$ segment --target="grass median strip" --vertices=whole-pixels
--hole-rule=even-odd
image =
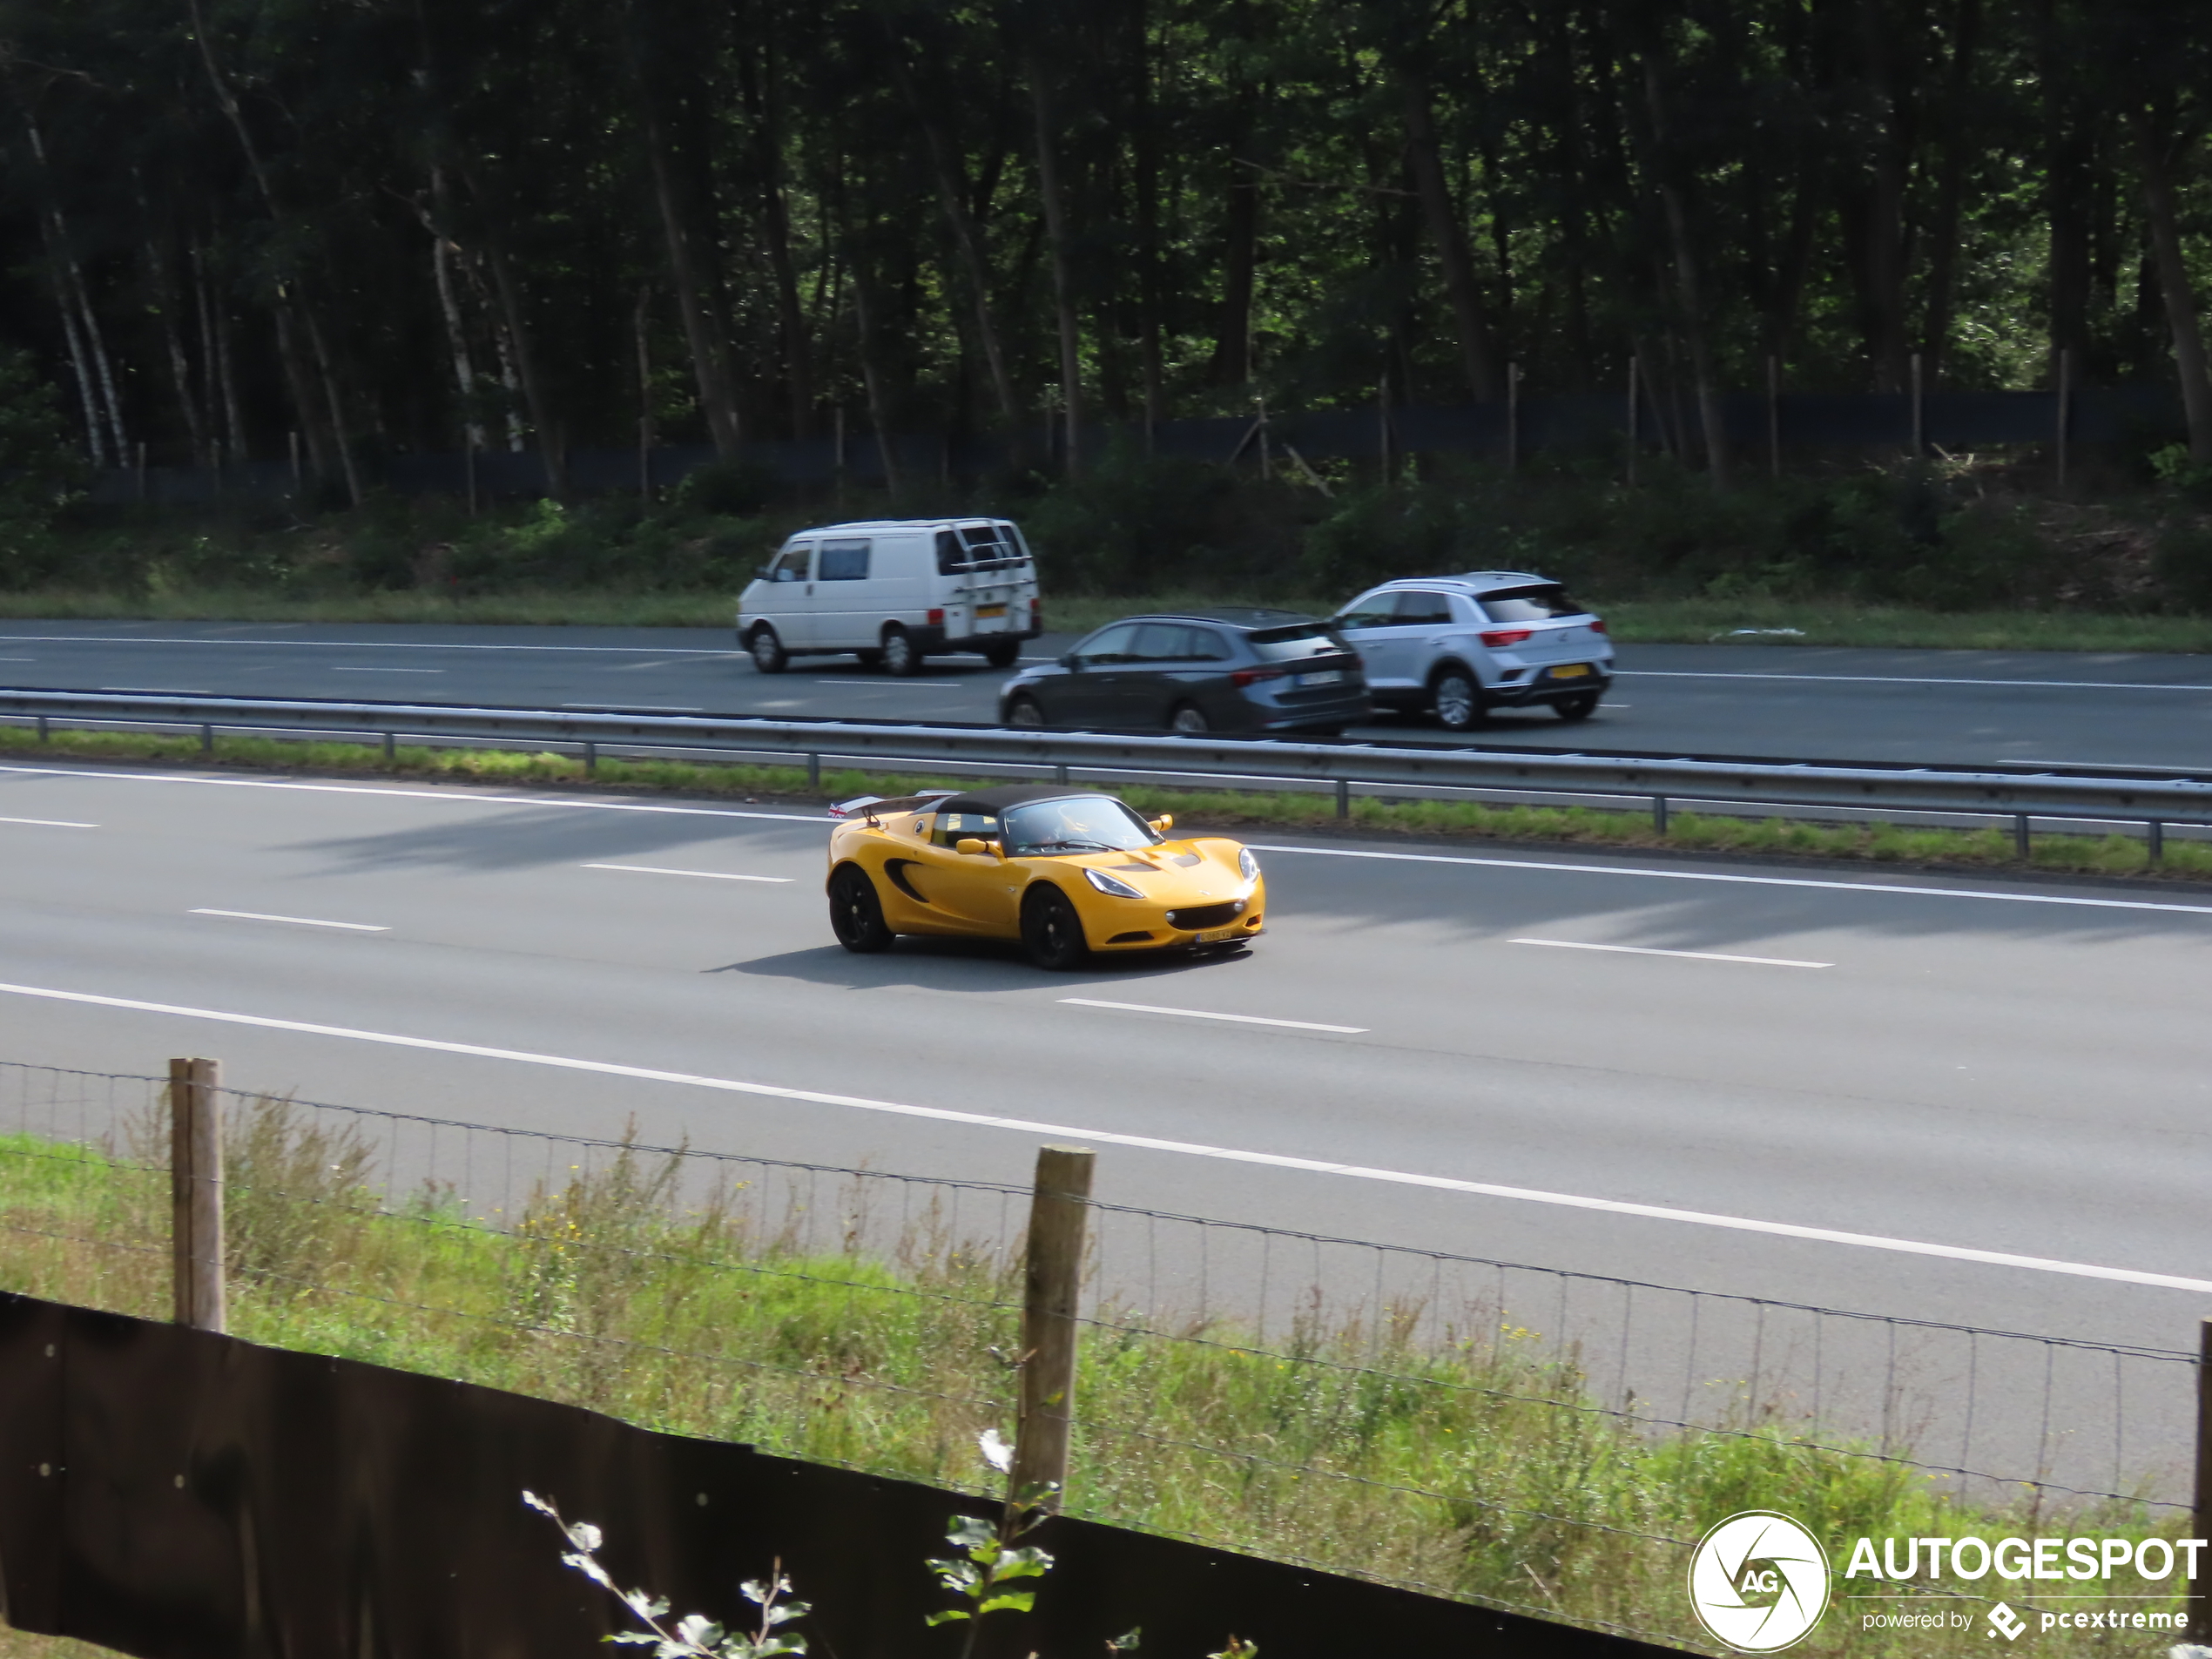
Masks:
[[[2023,861],[2009,829],[1921,827],[1873,822],[1848,823],[1676,811],[1661,834],[1642,811],[1354,795],[1343,819],[1323,792],[1107,786],[1144,813],[1172,813],[1182,829],[1238,832],[1271,828],[1588,846],[1649,848],[1912,867],[2212,881],[2212,843],[2168,833],[2160,863],[2136,834],[2038,833]],[[804,767],[600,754],[590,770],[580,758],[552,752],[402,745],[388,757],[381,744],[217,734],[210,749],[197,736],[56,729],[44,740],[29,726],[0,726],[0,755],[418,779],[780,802],[972,786],[975,779],[838,768],[811,785]]]

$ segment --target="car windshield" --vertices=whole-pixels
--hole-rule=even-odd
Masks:
[[[1042,801],[1011,807],[1002,815],[1006,850],[1009,857],[1105,851],[1131,851],[1159,844],[1161,838],[1131,809],[1117,799],[1103,795],[1087,795]]]
[[[1548,585],[1490,592],[1481,595],[1478,603],[1491,620],[1497,623],[1539,621],[1586,614],[1585,608],[1571,599],[1563,588]]]

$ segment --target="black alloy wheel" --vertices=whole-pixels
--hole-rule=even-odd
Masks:
[[[886,629],[883,635],[881,655],[883,668],[894,677],[909,677],[918,672],[922,665],[923,655],[904,629],[894,624]]]
[[[1020,643],[1016,641],[995,642],[986,647],[983,654],[988,664],[992,669],[1001,670],[1012,667],[1018,662],[1021,652]]]
[[[772,626],[762,624],[755,627],[746,644],[756,671],[765,674],[782,673],[789,664],[789,656]]]
[[[1079,918],[1071,902],[1055,888],[1042,885],[1025,902],[1022,914],[1022,944],[1033,962],[1047,970],[1060,971],[1076,968],[1089,954]]]
[[[1595,691],[1588,691],[1557,699],[1552,705],[1553,713],[1564,721],[1577,722],[1588,719],[1599,707],[1601,694]]]
[[[1454,664],[1439,673],[1432,685],[1436,719],[1449,731],[1467,731],[1482,724],[1486,712],[1482,691],[1472,671]]]
[[[1008,705],[1006,713],[1007,725],[1015,727],[1042,727],[1047,724],[1042,708],[1034,698],[1025,695],[1016,695]]]
[[[876,954],[888,948],[894,936],[885,920],[880,899],[872,881],[861,869],[850,864],[841,866],[831,879],[828,888],[831,923],[839,941],[846,950],[858,954]]]

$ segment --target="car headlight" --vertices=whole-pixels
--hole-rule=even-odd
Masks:
[[[1243,877],[1247,880],[1257,881],[1261,874],[1260,867],[1257,860],[1248,848],[1239,848],[1238,867]]]
[[[1115,896],[1141,900],[1144,895],[1135,887],[1114,876],[1096,868],[1086,867],[1083,873],[1090,884],[1100,892]]]

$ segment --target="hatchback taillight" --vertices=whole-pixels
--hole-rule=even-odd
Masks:
[[[1495,629],[1480,631],[1478,637],[1484,645],[1494,648],[1516,644],[1527,640],[1532,637],[1534,630],[1525,629]]]
[[[1239,688],[1248,687],[1256,683],[1285,678],[1286,671],[1278,668],[1259,668],[1256,669],[1242,669],[1232,671],[1231,678],[1233,685]]]
[[[1606,623],[1602,619],[1594,619],[1589,625],[1591,631],[1597,634],[1603,635],[1608,632]]]

